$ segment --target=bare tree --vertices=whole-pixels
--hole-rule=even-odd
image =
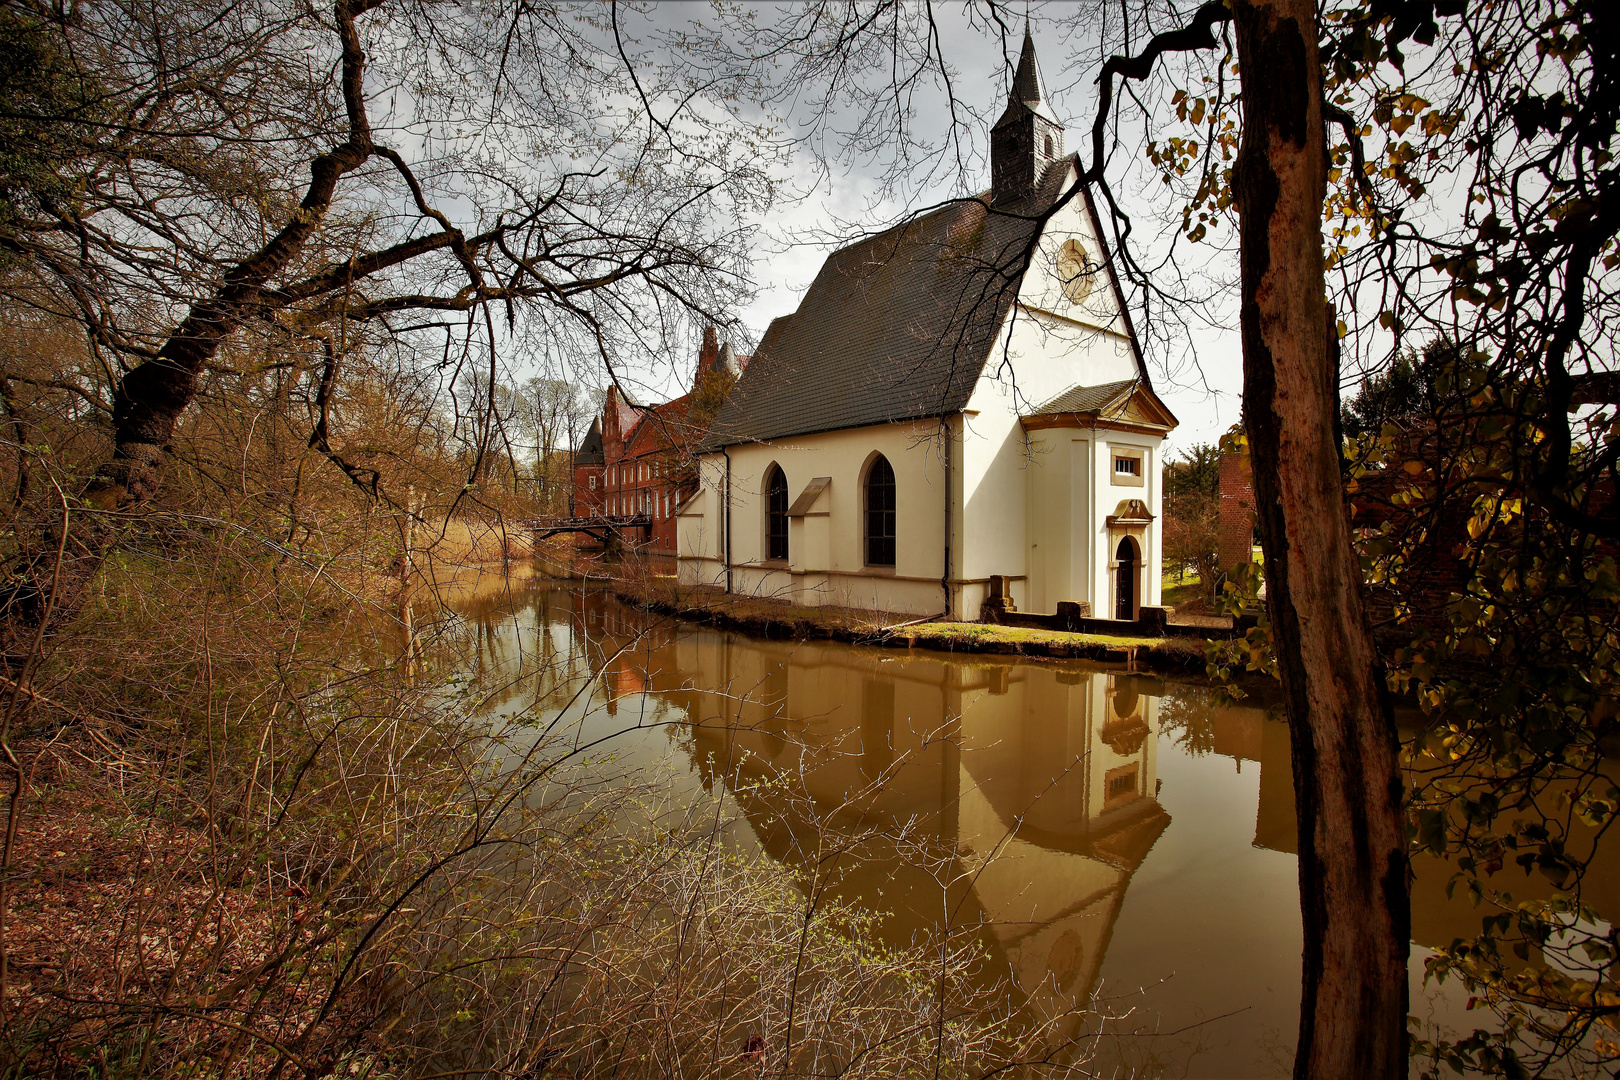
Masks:
[[[568,511],[573,480],[572,451],[578,446],[599,406],[599,396],[576,383],[561,379],[534,377],[525,382],[520,391],[519,413],[527,437],[536,496],[544,513],[561,516]]]
[[[626,61],[626,43],[592,13],[496,3],[443,10],[406,1],[342,0],[329,9],[258,0],[234,6],[105,4],[69,11],[46,4],[11,6],[3,15],[26,78],[50,92],[12,93],[12,135],[54,147],[61,173],[22,169],[9,176],[0,245],[9,260],[3,298],[80,324],[103,374],[93,394],[112,411],[112,446],[82,488],[64,537],[48,536],[15,568],[7,588],[8,652],[20,653],[49,606],[67,616],[113,540],[112,517],[148,502],[163,480],[167,445],[224,345],[245,334],[278,343],[301,378],[315,381],[323,404],[311,444],[364,484],[365,474],[339,458],[328,426],[347,346],[362,329],[453,373],[477,364],[492,407],[502,343],[519,332],[613,368],[644,358],[692,313],[711,318],[744,289],[747,228],[742,218],[770,198],[769,139],[738,124],[715,89]],[[475,424],[471,481],[498,450],[498,423]]]

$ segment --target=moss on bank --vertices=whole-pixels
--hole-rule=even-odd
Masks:
[[[615,594],[622,602],[651,611],[761,637],[802,640],[825,639],[857,644],[876,644],[954,652],[1088,660],[1117,663],[1163,671],[1204,673],[1205,663],[1202,640],[1183,638],[1151,638],[1072,633],[975,623],[914,620],[884,612],[836,607],[799,608],[781,599],[733,596],[713,587],[684,587],[666,578],[615,581]]]

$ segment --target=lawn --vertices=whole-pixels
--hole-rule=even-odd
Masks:
[[[1187,574],[1179,578],[1172,572],[1166,572],[1161,579],[1161,601],[1164,606],[1175,607],[1206,595],[1206,590],[1198,574]]]

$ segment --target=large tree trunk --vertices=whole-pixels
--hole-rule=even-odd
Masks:
[[[1336,338],[1325,297],[1321,210],[1325,192],[1325,163],[1315,11],[1312,0],[1235,0],[1234,8],[1245,114],[1244,133],[1233,181],[1241,227],[1244,404],[1275,649],[1290,724],[1299,836],[1299,869],[1304,938],[1302,1007],[1295,1077],[1326,1079],[1405,1076],[1409,911],[1397,735],[1359,589],[1360,571],[1348,524],[1336,431],[1337,387]]]

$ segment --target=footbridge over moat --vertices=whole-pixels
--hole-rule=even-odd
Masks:
[[[533,532],[538,541],[560,535],[574,533],[587,535],[606,545],[612,542],[643,541],[650,539],[653,522],[650,514],[630,515],[600,515],[564,518],[535,518],[521,523]],[[632,535],[632,530],[639,530],[639,535]]]

